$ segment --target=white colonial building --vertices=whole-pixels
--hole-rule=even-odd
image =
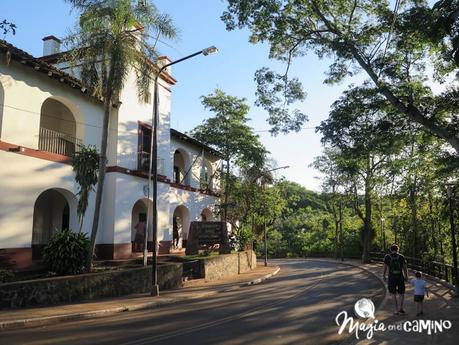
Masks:
[[[77,231],[80,227],[76,211],[78,186],[75,182],[69,158],[82,144],[99,147],[102,128],[103,102],[89,94],[77,79],[66,73],[65,66],[57,65],[59,40],[52,36],[44,38],[44,56],[37,59],[4,41],[0,41],[0,259],[9,261],[18,268],[30,267],[40,256],[40,250],[54,232],[67,227]],[[132,72],[120,97],[120,104],[113,109],[109,127],[108,163],[97,243],[98,259],[124,259],[139,255],[137,246],[133,244],[137,224],[145,219],[148,206],[152,201],[147,199],[147,182],[150,146],[152,104],[138,102],[134,77]],[[169,69],[162,74],[159,82],[160,118],[158,137],[158,237],[161,253],[168,253],[171,247],[174,225],[179,229],[179,247],[184,244],[191,220],[213,220],[215,207],[219,202],[219,183],[216,177],[221,158],[218,152],[190,137],[170,128],[171,88],[176,82]],[[82,232],[91,233],[95,193],[90,194],[88,209],[82,224]],[[168,58],[162,58],[159,63],[166,63]],[[150,94],[154,94],[152,84]]]

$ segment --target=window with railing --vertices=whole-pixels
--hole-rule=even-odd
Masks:
[[[80,146],[82,145],[82,141],[80,139],[70,136],[70,135],[53,130],[44,127],[40,127],[39,134],[38,150],[59,154],[66,156],[70,156],[74,153],[78,151]]]
[[[143,172],[149,172],[150,159],[151,145],[152,131],[150,126],[143,124],[139,124],[139,136],[138,151],[136,155],[137,157],[137,170]],[[158,157],[157,162],[157,173],[164,176],[164,159]]]

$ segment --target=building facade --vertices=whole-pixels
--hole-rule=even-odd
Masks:
[[[51,36],[44,38],[44,57],[35,58],[4,41],[0,41],[0,258],[20,269],[29,267],[40,258],[41,250],[53,233],[65,228],[91,233],[95,193],[90,194],[88,209],[81,224],[77,216],[78,186],[75,182],[69,158],[82,145],[92,145],[99,149],[102,130],[103,102],[89,94],[78,79],[72,76],[58,60],[59,40]],[[148,197],[148,174],[151,134],[152,102],[139,103],[136,90],[135,73],[130,73],[118,105],[113,107],[109,126],[108,159],[96,250],[99,259],[124,259],[141,255],[142,248],[136,241],[137,234],[141,231],[153,202]],[[215,208],[219,201],[218,171],[221,157],[219,153],[190,137],[170,128],[171,88],[176,82],[168,69],[161,75],[159,84],[158,169],[158,237],[160,253],[167,253],[171,250],[174,234],[178,235],[174,248],[185,246],[190,221],[215,220]],[[163,58],[159,63],[166,63],[168,58]],[[152,84],[150,94],[154,94]]]

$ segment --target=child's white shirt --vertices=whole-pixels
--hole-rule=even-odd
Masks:
[[[415,286],[414,287],[414,294],[416,295],[420,295],[424,296],[425,292],[426,284],[426,280],[416,278],[411,280],[411,285]]]

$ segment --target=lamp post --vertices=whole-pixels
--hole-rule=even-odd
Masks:
[[[263,218],[263,222],[264,240],[264,266],[266,267],[268,263],[267,244],[267,240],[266,221],[266,214],[265,216],[266,210],[266,205],[265,203]],[[280,167],[268,170],[263,172],[263,174],[282,169],[286,169],[290,167],[291,166],[282,166],[284,167]],[[265,192],[265,182],[263,179],[262,184],[263,195]]]
[[[157,199],[157,161],[158,157],[157,152],[157,136],[158,114],[159,111],[158,106],[159,102],[158,95],[158,81],[159,77],[164,70],[169,67],[180,62],[184,61],[201,54],[205,56],[218,52],[218,49],[214,46],[199,51],[185,57],[164,65],[158,71],[154,80],[154,94],[152,120],[152,133],[149,164],[148,183],[148,199],[150,199],[151,186],[153,185],[153,194],[152,198],[153,204],[153,211],[148,213],[148,217],[152,216],[152,235],[153,239],[152,258],[152,277],[151,296],[159,296],[159,288],[157,278]],[[147,221],[147,226],[150,227],[150,218]]]
[[[450,217],[451,237],[452,248],[453,266],[453,274],[456,293],[456,297],[459,297],[458,265],[457,258],[457,246],[455,232],[454,209],[454,193],[453,189],[456,184],[450,183],[446,184],[447,189],[447,193],[449,204]]]

